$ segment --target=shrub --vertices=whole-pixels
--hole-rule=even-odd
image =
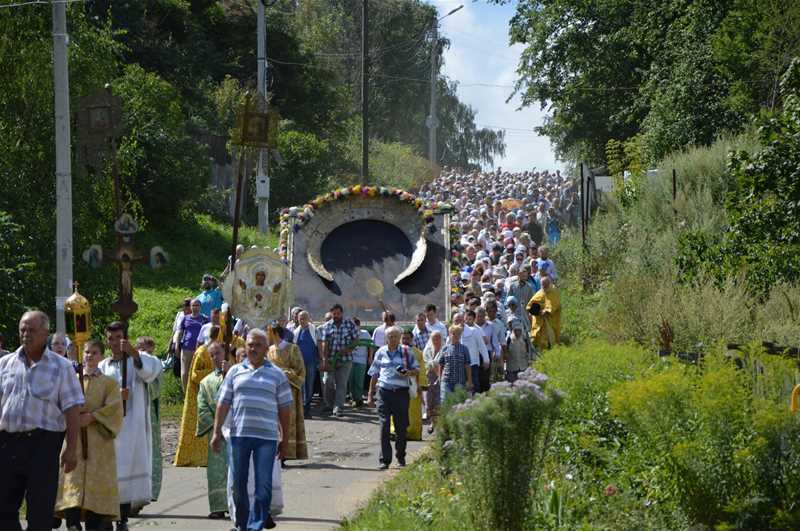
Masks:
[[[704,368],[675,365],[660,373],[617,385],[610,393],[611,411],[634,436],[635,443],[667,487],[661,494],[667,499],[673,498],[693,520],[710,526],[725,525],[748,528],[796,529],[800,522],[800,511],[795,502],[800,492],[800,482],[795,477],[800,458],[799,423],[788,411],[788,394],[794,382],[795,370],[791,361],[767,356],[751,348],[737,366],[719,350],[707,356]]]
[[[530,516],[532,505],[529,493],[536,485],[561,400],[555,392],[544,390],[543,385],[548,377],[529,369],[520,374],[520,379],[512,385],[506,382],[494,383],[491,391],[454,406],[444,417],[447,432],[452,440],[444,445],[444,461],[454,469],[461,478],[467,503],[476,529],[488,529],[519,530]]]

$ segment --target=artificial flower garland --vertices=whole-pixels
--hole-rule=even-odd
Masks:
[[[415,207],[429,230],[434,230],[435,213],[453,212],[453,206],[448,203],[427,203],[422,199],[404,190],[397,188],[382,187],[361,185],[355,185],[350,187],[340,188],[328,193],[318,196],[301,207],[284,208],[280,214],[281,231],[279,253],[285,257],[288,247],[288,238],[290,229],[296,234],[315,215],[315,211],[321,208],[325,204],[355,196],[372,197],[382,196],[387,197],[394,197]]]

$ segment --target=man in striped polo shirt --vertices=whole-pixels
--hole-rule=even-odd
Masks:
[[[292,394],[286,375],[266,359],[268,341],[266,333],[259,329],[252,329],[248,334],[246,344],[247,359],[231,368],[225,378],[220,389],[214,427],[214,434],[211,444],[214,451],[219,452],[223,442],[222,427],[230,410],[232,416],[230,426],[230,464],[233,476],[233,495],[236,512],[235,518],[237,531],[257,531],[274,528],[275,524],[269,512],[272,489],[272,473],[277,453],[282,459],[285,454],[286,440],[279,442],[278,422],[283,433],[288,433],[292,403]],[[254,506],[250,507],[247,489],[249,466],[251,455],[256,473]]]

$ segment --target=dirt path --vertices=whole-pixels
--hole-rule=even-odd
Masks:
[[[395,472],[382,472],[377,469],[379,429],[376,412],[367,409],[355,410],[348,409],[344,418],[318,417],[305,422],[311,460],[291,462],[289,468],[283,471],[284,511],[276,520],[279,529],[296,529],[311,530],[336,528],[341,520],[352,513],[367,500],[376,487]],[[165,464],[162,492],[159,501],[145,508],[140,518],[132,519],[131,527],[137,529],[191,529],[195,531],[217,531],[231,529],[230,521],[208,520],[205,468],[177,468],[170,466],[177,439],[177,425],[165,422],[161,429]],[[424,446],[425,442],[409,442],[410,459]]]

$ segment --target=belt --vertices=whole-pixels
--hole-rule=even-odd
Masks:
[[[19,432],[14,432],[0,431],[0,437],[4,437],[8,439],[22,439],[29,438],[43,434],[46,430],[37,428],[32,430]]]
[[[379,388],[380,390],[392,392],[403,391],[408,391],[410,387],[404,386],[396,386],[384,385],[380,385]]]

